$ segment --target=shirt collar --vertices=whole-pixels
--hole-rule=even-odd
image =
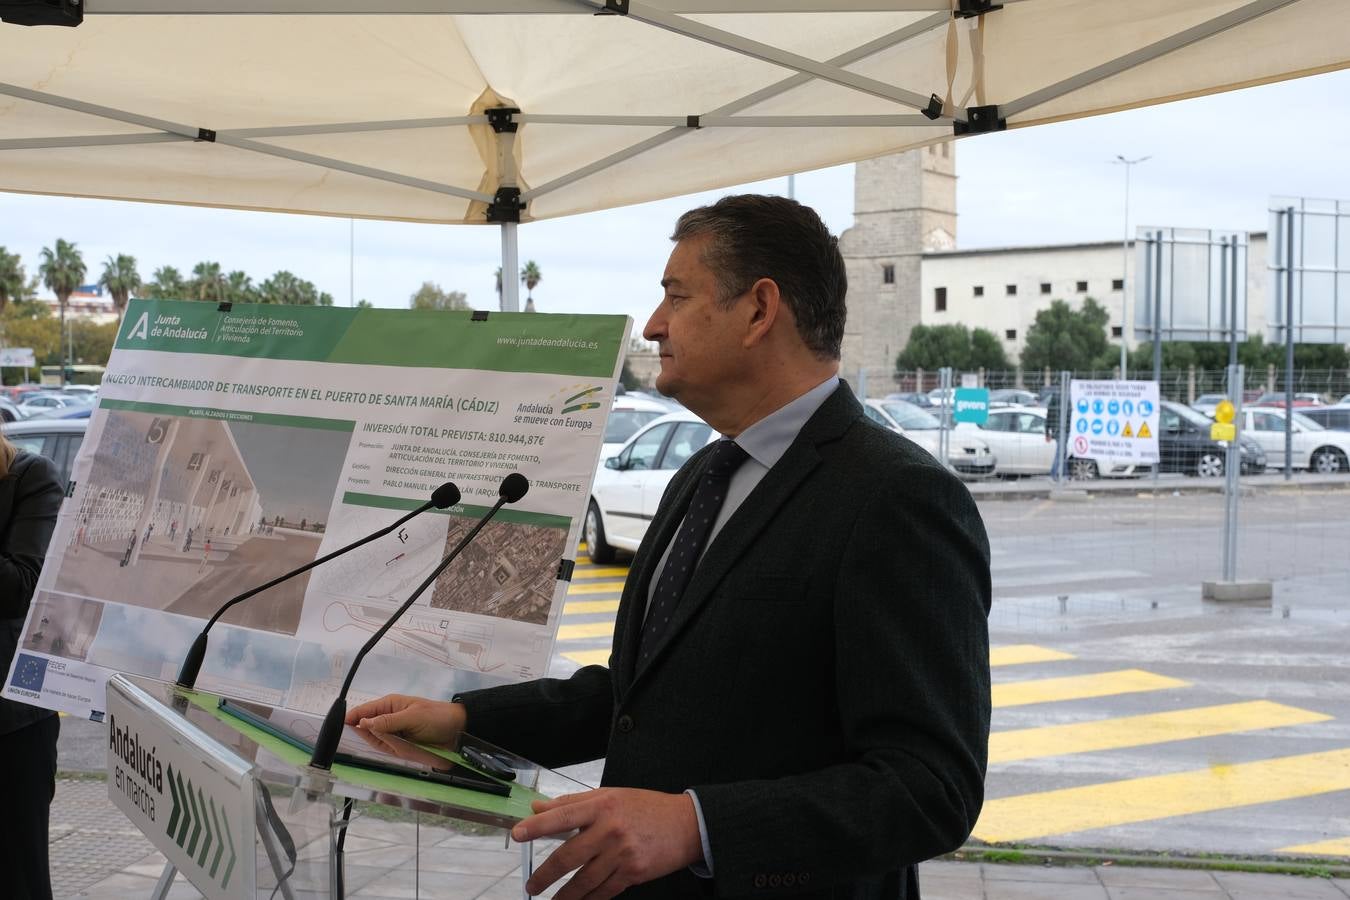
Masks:
[[[823,382],[747,428],[734,439],[751,458],[766,468],[771,468],[784,454],[807,422],[839,385],[839,377],[833,374]]]

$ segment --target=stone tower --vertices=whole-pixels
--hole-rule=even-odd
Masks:
[[[841,373],[857,390],[859,369],[866,369],[867,393],[880,396],[890,390],[896,355],[905,347],[911,329],[920,322],[922,253],[956,247],[956,194],[955,147],[951,142],[857,163],[855,177],[855,224],[841,236],[840,245],[849,281],[848,320],[843,344]]]

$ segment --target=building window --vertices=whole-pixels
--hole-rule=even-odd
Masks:
[[[1123,330],[1122,326],[1112,326],[1111,331],[1111,336],[1114,338],[1120,338],[1123,334]]]
[[[977,285],[973,287],[973,296],[978,297],[982,297],[984,294],[984,289],[982,285]]]
[[[1079,293],[1086,293],[1088,290],[1088,281],[1077,281],[1076,284],[1076,291]]]
[[[947,307],[947,289],[944,287],[939,287],[935,289],[935,311],[940,312],[945,311]]]
[[[1017,285],[1013,284],[1007,284],[1006,287],[1006,296],[1016,296],[1017,292]]]
[[[1051,283],[1040,283],[1040,293],[1043,295],[1050,295],[1052,288]]]
[[[1124,287],[1124,279],[1112,279],[1112,291],[1123,291]]]
[[[1006,329],[1005,332],[1005,339],[1010,340],[1015,340],[1017,336],[1017,332],[1016,329]]]
[[[882,273],[884,284],[893,284],[895,281],[895,266],[892,264],[884,264]]]

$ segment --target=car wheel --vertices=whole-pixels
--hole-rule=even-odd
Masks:
[[[1099,477],[1099,471],[1096,462],[1090,459],[1070,458],[1068,468],[1070,480],[1091,480]]]
[[[592,500],[589,505],[584,524],[584,533],[590,558],[594,563],[603,564],[613,562],[615,555],[615,549],[606,542],[602,518],[597,505]]]
[[[1314,451],[1310,460],[1310,469],[1320,474],[1332,474],[1346,472],[1350,467],[1345,454],[1337,448],[1331,447],[1323,447]]]
[[[1224,458],[1222,454],[1216,451],[1204,451],[1199,454],[1195,468],[1195,474],[1201,477],[1221,477],[1224,473]]]

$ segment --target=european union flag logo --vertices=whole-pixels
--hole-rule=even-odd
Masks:
[[[11,682],[12,686],[37,693],[41,693],[49,660],[20,652]]]

